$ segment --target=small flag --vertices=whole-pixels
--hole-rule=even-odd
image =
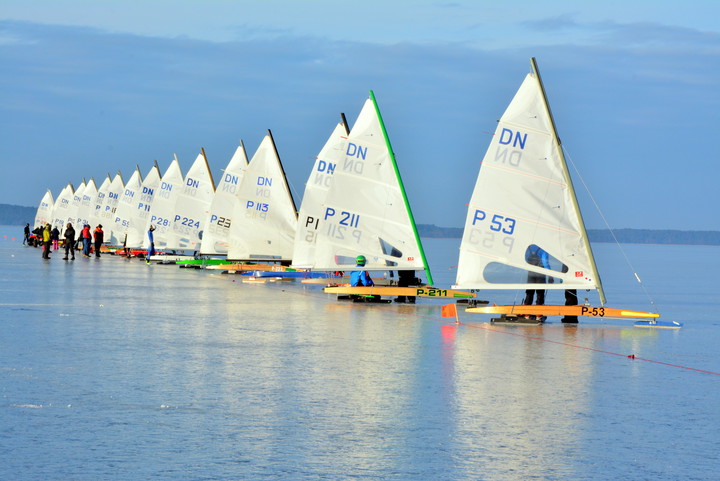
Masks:
[[[457,317],[457,311],[456,304],[452,303],[452,304],[443,305],[441,308],[441,316],[444,317]]]

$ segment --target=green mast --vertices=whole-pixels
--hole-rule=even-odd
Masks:
[[[417,244],[419,249],[427,279],[429,286],[434,284],[424,251],[406,193],[389,138],[380,112],[373,91],[370,89],[370,97],[373,103],[377,116],[386,144],[393,167],[395,172],[399,187],[403,197],[404,202],[412,227]]]

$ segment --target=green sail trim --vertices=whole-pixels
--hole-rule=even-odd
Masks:
[[[407,213],[408,213],[412,226],[416,242],[417,242],[422,260],[424,266],[428,284],[432,286],[434,283],[430,270],[415,222],[402,180],[399,171],[391,144],[376,100],[373,91],[370,89],[370,97],[373,103],[383,134],[389,154],[396,176],[404,201]]]

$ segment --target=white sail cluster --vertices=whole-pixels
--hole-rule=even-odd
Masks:
[[[93,179],[82,181],[76,189],[69,183],[55,200],[48,190],[37,211],[36,224],[51,222],[62,231],[69,222],[76,227],[103,225],[107,244],[130,249],[147,249],[149,245],[148,229],[153,226],[154,248],[159,251],[217,256],[225,256],[228,260],[278,262],[316,271],[343,271],[355,268],[357,256],[366,256],[366,270],[424,270],[430,283],[432,280],[388,137],[373,92],[366,100],[352,129],[347,126],[344,115],[317,156],[308,180],[299,214],[294,200],[271,131],[265,136],[249,162],[242,141],[224,170],[217,188],[203,150],[184,177],[176,156],[162,175],[156,162],[144,178],[137,165],[126,183],[119,171],[113,178],[108,174],[98,189]]]
[[[138,165],[126,183],[119,171],[113,178],[108,174],[99,189],[93,179],[81,181],[76,190],[70,182],[55,199],[49,189],[42,198],[34,222],[36,227],[49,223],[63,232],[69,222],[75,227],[102,225],[107,244],[130,249],[147,249],[149,245],[147,231],[153,225],[155,246],[157,250],[214,255],[227,255],[229,259],[246,260],[290,260],[297,220],[296,208],[272,137],[269,132],[253,157],[253,166],[249,167],[244,145],[240,145],[225,169],[217,192],[204,150],[199,154],[184,177],[177,156],[172,160],[162,176],[156,162],[144,178]],[[234,239],[230,236],[233,231],[244,237],[252,231],[253,240]]]

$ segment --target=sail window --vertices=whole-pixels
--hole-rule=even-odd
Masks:
[[[520,268],[497,262],[490,262],[485,267],[483,271],[483,277],[486,282],[493,284],[501,284],[550,283],[560,284],[563,282],[560,278],[538,274],[534,272]]]
[[[388,255],[392,257],[401,258],[403,253],[398,249],[380,237],[379,240],[383,254]]]

